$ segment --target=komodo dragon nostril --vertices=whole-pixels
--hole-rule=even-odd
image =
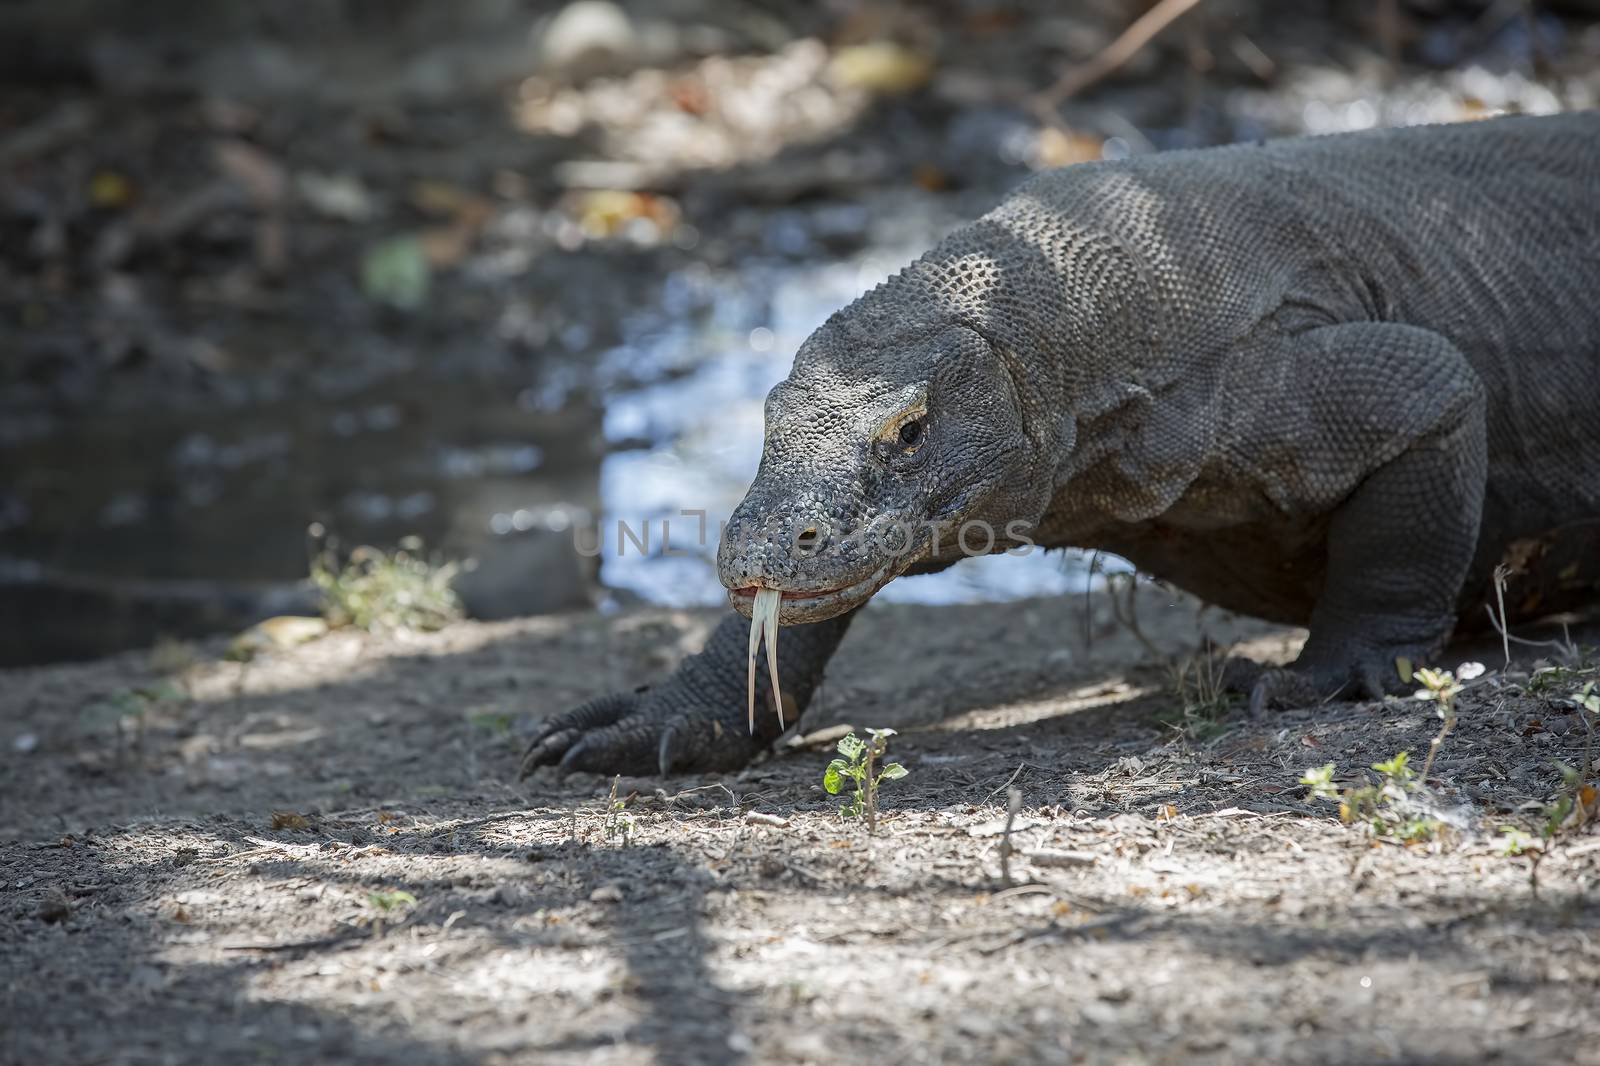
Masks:
[[[809,553],[813,552],[821,547],[823,543],[823,538],[816,526],[808,526],[799,533],[796,539],[796,545],[802,552]]]

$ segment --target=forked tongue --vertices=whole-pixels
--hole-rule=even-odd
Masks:
[[[758,588],[752,609],[749,643],[747,711],[750,734],[755,734],[755,703],[757,659],[764,633],[766,638],[767,660],[775,709],[781,730],[784,724],[777,661],[778,614],[781,602],[781,592],[775,589]]]

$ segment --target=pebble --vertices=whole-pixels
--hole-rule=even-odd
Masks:
[[[619,6],[606,0],[578,0],[563,8],[548,24],[539,46],[540,56],[549,71],[582,76],[625,68],[637,51],[637,33],[627,13]]]
[[[592,891],[589,897],[591,902],[606,903],[621,903],[624,897],[621,887],[615,884],[608,884],[599,887]]]

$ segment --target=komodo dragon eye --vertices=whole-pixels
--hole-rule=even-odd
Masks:
[[[927,438],[927,422],[928,414],[925,402],[919,401],[888,420],[878,431],[874,448],[881,461],[893,464],[896,460],[905,461],[917,453]]]

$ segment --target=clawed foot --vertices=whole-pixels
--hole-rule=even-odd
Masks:
[[[683,660],[677,671],[658,686],[600,697],[543,722],[526,751],[520,771],[524,778],[541,766],[557,766],[563,773],[573,771],[638,775],[729,771],[743,767],[798,719],[821,680],[825,666],[849,624],[853,611],[822,622],[789,627],[770,667],[773,677],[756,677],[756,706],[766,708],[782,705],[781,716],[770,713],[755,715],[753,732],[747,717],[749,690],[747,683],[751,623],[732,612],[716,627],[703,650]],[[782,674],[781,704],[773,696],[773,679]]]
[[[562,773],[577,771],[639,775],[723,771],[743,767],[771,739],[763,735],[751,736],[744,725],[744,707],[733,701],[719,712],[675,696],[671,682],[660,689],[645,689],[600,697],[548,720],[533,737],[523,757],[520,776],[525,778],[541,766],[557,766]]]
[[[1385,695],[1406,692],[1395,662],[1404,652],[1392,654],[1373,652],[1357,655],[1336,665],[1324,662],[1307,663],[1304,656],[1287,667],[1269,667],[1247,659],[1231,658],[1224,664],[1223,683],[1226,690],[1248,695],[1249,716],[1260,719],[1270,709],[1288,709],[1312,706],[1340,698],[1382,699]]]

